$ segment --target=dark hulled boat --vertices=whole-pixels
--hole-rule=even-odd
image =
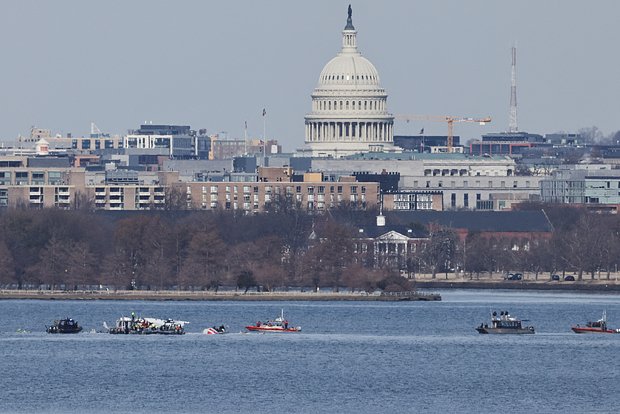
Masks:
[[[533,326],[522,326],[523,321],[510,315],[508,311],[501,311],[499,315],[495,311],[492,313],[491,326],[487,324],[482,323],[475,329],[481,334],[534,334],[535,330]]]
[[[46,326],[46,333],[52,333],[71,334],[78,333],[82,331],[82,327],[74,320],[70,318],[64,318],[66,319],[55,320],[52,326]]]

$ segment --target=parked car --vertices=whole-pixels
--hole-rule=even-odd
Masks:
[[[560,276],[558,274],[554,274],[552,275],[551,276],[551,280],[554,281],[560,281]]]
[[[571,275],[568,275],[564,277],[564,280],[567,281],[575,281],[575,277]]]
[[[524,276],[520,273],[508,273],[504,279],[507,280],[522,280],[522,276]]]

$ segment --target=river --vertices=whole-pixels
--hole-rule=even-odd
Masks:
[[[317,413],[438,412],[514,413],[525,412],[617,412],[616,396],[620,391],[620,335],[574,335],[569,326],[599,318],[606,309],[610,327],[620,327],[620,295],[526,291],[472,291],[444,290],[441,302],[197,302],[0,300],[0,412],[109,412]],[[102,332],[102,321],[112,325],[117,317],[133,312],[143,316],[168,317],[190,321],[183,336],[110,335]],[[490,310],[507,310],[536,327],[536,335],[479,335],[473,328],[489,319]],[[245,325],[279,315],[281,308],[292,325],[302,325],[302,333],[291,334],[242,333]],[[67,315],[77,320],[86,329],[78,335],[46,335],[44,326]],[[226,324],[232,333],[225,335],[202,335],[204,327]]]

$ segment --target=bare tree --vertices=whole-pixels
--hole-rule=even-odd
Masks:
[[[7,245],[4,239],[0,239],[0,284],[10,284],[18,282],[15,276],[15,265],[12,254]]]

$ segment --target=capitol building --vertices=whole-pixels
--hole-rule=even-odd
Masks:
[[[342,46],[340,53],[326,64],[321,72],[317,86],[312,94],[312,112],[305,116],[305,148],[302,152],[315,157],[329,157],[338,158],[361,152],[398,152],[402,150],[393,145],[393,115],[387,112],[387,94],[381,86],[378,72],[373,64],[358,51],[356,40],[357,32],[352,22],[352,11],[349,5],[347,23],[343,31]]]

